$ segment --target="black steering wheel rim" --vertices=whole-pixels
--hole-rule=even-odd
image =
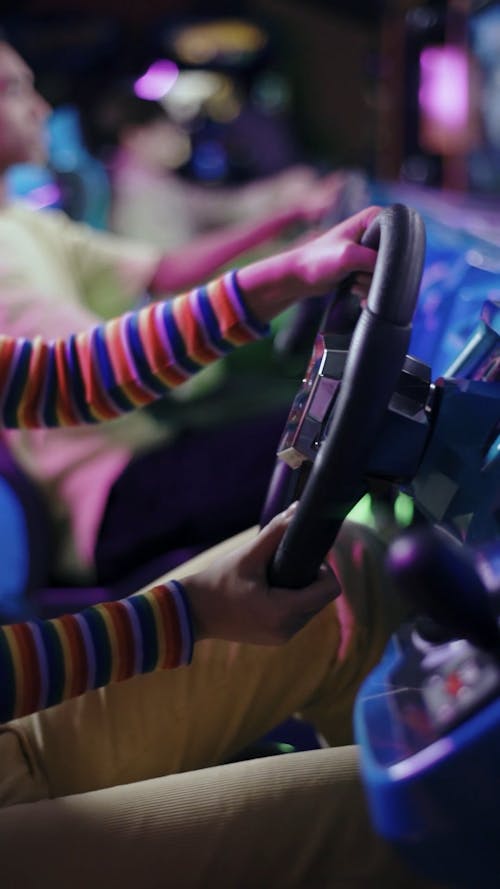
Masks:
[[[376,264],[367,301],[354,330],[331,426],[314,462],[293,519],[280,543],[269,570],[270,583],[274,586],[300,588],[314,579],[347,514],[366,488],[363,477],[368,458],[403,366],[411,334],[412,321],[417,301],[425,256],[425,228],[417,211],[400,204],[396,204],[382,210],[370,225],[361,242],[378,250]]]

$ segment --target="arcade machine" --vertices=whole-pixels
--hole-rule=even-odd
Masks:
[[[391,640],[382,661],[362,685],[356,702],[355,729],[361,752],[362,774],[376,830],[396,845],[418,871],[447,885],[473,888],[497,886],[500,873],[497,752],[500,739],[500,525],[500,302],[486,300],[475,332],[445,375],[433,381],[430,366],[406,354],[423,266],[425,236],[422,218],[414,211],[397,204],[383,210],[366,234],[366,243],[380,248],[367,304],[361,311],[346,282],[331,300],[321,322],[305,378],[292,405],[262,521],[300,494],[299,507],[270,568],[272,583],[299,587],[312,579],[350,509],[368,490],[403,491],[414,500],[415,518],[411,530],[395,536],[388,549],[387,569],[408,602],[408,619]]]

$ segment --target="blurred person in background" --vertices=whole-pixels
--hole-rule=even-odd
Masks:
[[[67,582],[112,582],[164,554],[172,553],[173,564],[184,557],[186,545],[199,550],[257,521],[285,417],[283,410],[213,429],[189,430],[173,437],[172,430],[143,413],[125,417],[101,428],[11,431],[4,433],[4,441],[24,470],[39,485],[47,501],[55,531],[55,576]],[[289,224],[319,219],[331,203],[331,197],[319,178],[291,202],[262,218],[233,227],[230,233],[215,232],[172,252],[79,225],[58,211],[37,212],[9,200],[4,177],[12,164],[45,162],[44,124],[51,109],[34,87],[32,71],[9,43],[0,43],[0,328],[15,337],[66,336],[93,326],[100,319],[137,304],[146,291],[156,294],[180,292],[207,279],[214,271],[244,251],[280,234]]]
[[[192,161],[193,147],[188,127],[180,124],[164,102],[145,99],[135,94],[133,83],[121,82],[111,87],[90,112],[93,123],[90,127],[100,153],[105,159],[110,176],[111,194],[109,225],[112,230],[123,235],[141,239],[166,249],[175,250],[187,244],[191,244],[203,233],[219,229],[220,244],[226,236],[230,243],[234,225],[280,214],[297,213],[296,219],[290,218],[290,223],[315,225],[327,213],[333,213],[347,178],[340,172],[321,178],[311,164],[296,164],[271,175],[240,184],[230,184],[217,180],[217,176],[205,183],[181,172]],[[286,228],[276,227],[276,236],[286,235]],[[301,205],[304,212],[296,213]]]

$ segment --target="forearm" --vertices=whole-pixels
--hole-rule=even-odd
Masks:
[[[300,213],[295,209],[288,209],[267,216],[261,220],[232,226],[198,238],[187,246],[176,250],[175,254],[167,255],[160,261],[151,284],[152,293],[177,293],[208,279],[218,272],[220,268],[226,265],[242,254],[279,236],[290,226],[300,220]]]
[[[121,600],[90,607],[77,614],[44,621],[36,620],[0,627],[0,723],[56,704],[90,690],[154,670],[174,668],[191,662],[193,642],[189,614],[181,585],[173,581]]]
[[[72,426],[108,420],[158,399],[169,389],[180,384],[204,367],[239,346],[266,335],[267,327],[251,315],[241,298],[233,274],[229,273],[206,287],[198,288],[174,299],[148,306],[69,338],[49,342],[38,338],[32,341],[0,336],[0,420],[2,425],[13,428],[23,427]]]
[[[301,277],[296,265],[296,251],[292,249],[284,253],[267,257],[243,268],[238,271],[238,283],[242,296],[253,315],[263,323],[267,323],[291,306],[299,299],[311,295],[305,282]]]
[[[0,336],[0,422],[9,428],[77,425],[110,419],[160,398],[168,389],[185,381],[199,370],[235,348],[267,334],[269,321],[299,299],[322,294],[350,274],[372,274],[377,252],[358,243],[380,208],[370,207],[312,241],[253,263],[235,273],[229,273],[209,284],[173,299],[156,303],[65,339],[50,341],[37,338],[32,341]]]

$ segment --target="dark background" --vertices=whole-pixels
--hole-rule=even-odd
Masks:
[[[418,3],[413,0],[256,0],[246,2],[201,2],[197,0],[140,0],[134,3],[117,0],[73,0],[68,10],[68,0],[33,0],[5,4],[1,21],[9,36],[35,68],[39,86],[53,104],[72,101],[89,106],[109,78],[122,71],[136,72],[150,59],[165,51],[161,44],[163,34],[177,22],[212,16],[244,16],[265,25],[271,36],[271,48],[264,63],[274,65],[288,80],[292,98],[293,124],[305,154],[328,166],[359,166],[380,177],[398,177],[403,147],[403,86],[405,74],[405,34],[407,13],[416,7],[443,7],[444,3]]]

